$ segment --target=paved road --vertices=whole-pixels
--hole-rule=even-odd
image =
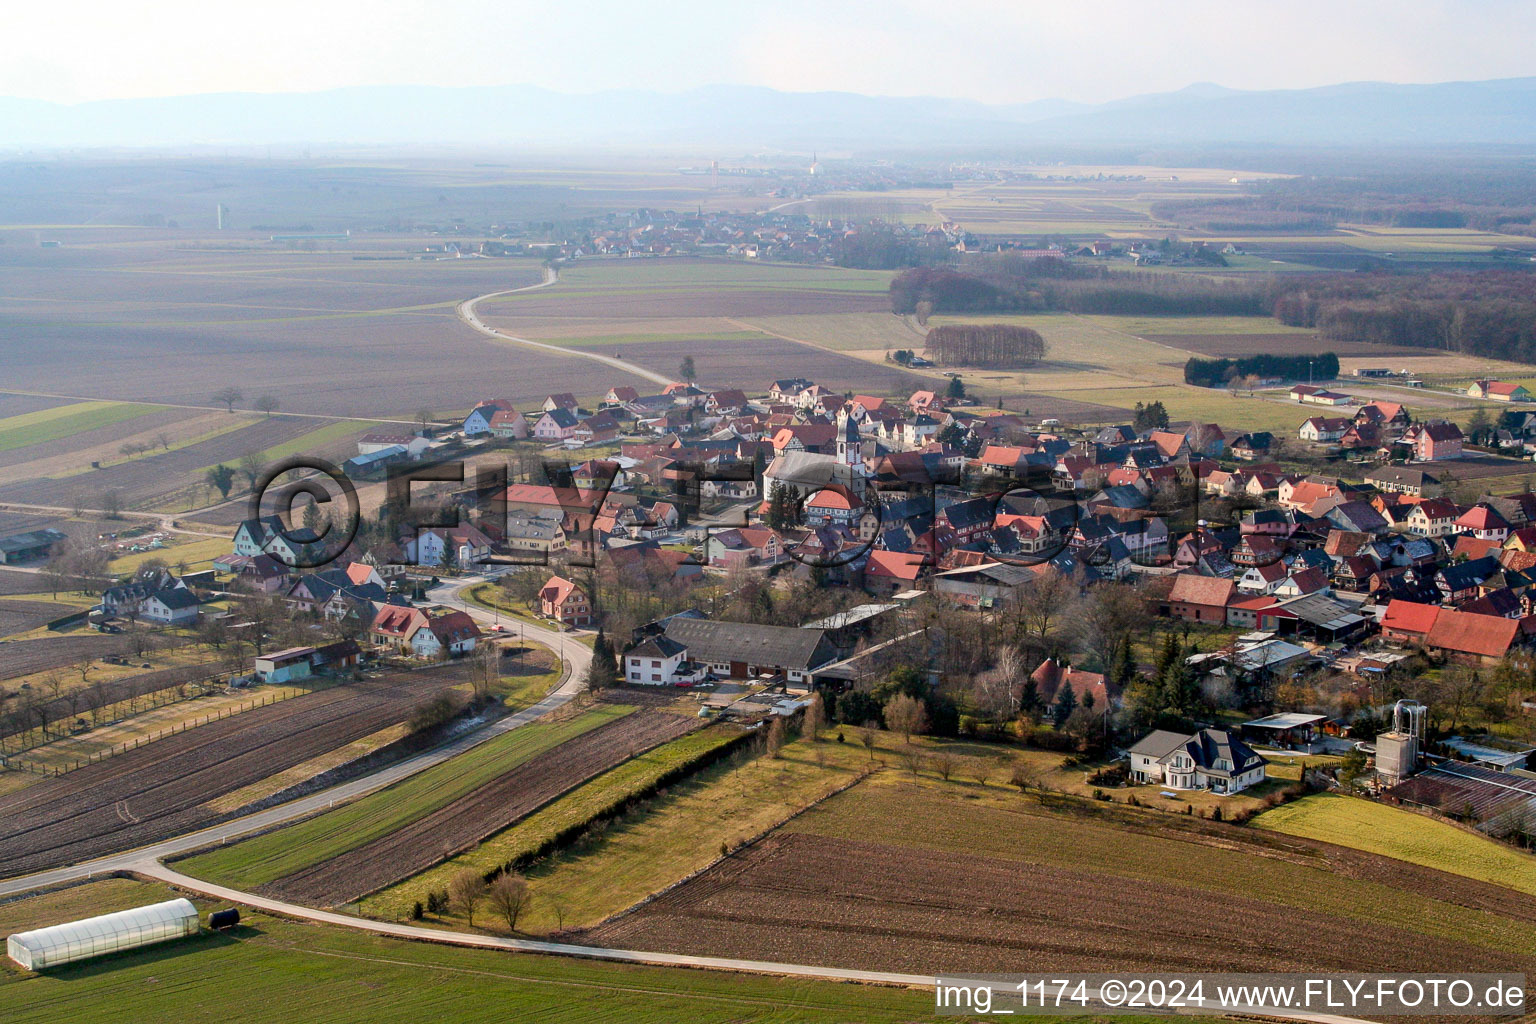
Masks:
[[[447,744],[348,782],[204,829],[147,846],[56,869],[0,880],[0,897],[87,879],[93,875],[126,870],[139,870],[143,864],[244,837],[379,790],[465,752],[489,740],[535,720],[565,705],[582,689],[592,651],[573,636],[527,623],[522,631],[525,637],[545,644],[562,657],[562,676],[556,688],[534,705],[460,737]],[[457,590],[484,579],[473,577],[447,585],[447,595],[433,598],[463,609],[481,621],[491,621],[491,614],[458,598]]]
[[[881,984],[933,990],[937,984],[934,976],[765,961],[588,946],[438,929],[362,918],[321,910],[236,890],[182,874],[150,858],[133,866],[131,870],[193,892],[272,913],[319,923],[393,937],[463,946],[662,966],[700,968],[822,980]],[[1271,1010],[1251,1007],[1250,1012],[1319,1024],[1369,1024],[1359,1019],[1335,1015]],[[1089,999],[1100,998],[1099,991],[1088,992]]]
[[[476,314],[475,307],[480,302],[500,296],[525,292],[553,285],[559,278],[554,268],[546,268],[545,279],[538,284],[490,293],[466,300],[458,305],[457,312],[461,320],[479,332],[493,338],[547,351],[560,356],[585,358],[665,386],[674,383],[672,379],[642,368],[627,360],[584,350],[559,346],[519,337],[486,325]]]

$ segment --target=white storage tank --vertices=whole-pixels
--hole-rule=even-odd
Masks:
[[[27,970],[40,971],[76,961],[197,934],[199,930],[198,911],[188,899],[182,898],[17,934],[8,937],[7,948],[8,956]]]

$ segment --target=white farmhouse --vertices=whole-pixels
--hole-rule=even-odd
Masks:
[[[1153,731],[1130,748],[1132,782],[1162,786],[1172,790],[1207,790],[1220,794],[1234,794],[1264,780],[1267,761],[1229,731],[1209,728],[1190,735],[1164,730]]]

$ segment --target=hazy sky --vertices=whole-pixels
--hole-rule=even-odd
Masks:
[[[534,84],[573,93],[628,87],[672,92],[719,82],[765,85],[795,91],[834,89],[876,94],[964,96],[998,103],[1051,97],[1096,101],[1210,81],[1237,88],[1301,87],[1362,79],[1415,82],[1536,75],[1536,4],[1528,0],[919,0],[777,0],[767,3],[685,0],[543,0],[157,0],[149,4],[72,0],[10,0],[0,35],[0,94],[63,101],[228,91],[305,91],[364,84]]]

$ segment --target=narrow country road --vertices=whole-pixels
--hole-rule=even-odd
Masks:
[[[558,686],[537,703],[439,747],[339,785],[194,832],[142,847],[55,869],[0,880],[0,899],[33,889],[62,885],[117,871],[138,870],[138,865],[191,852],[198,848],[233,841],[377,791],[441,763],[564,706],[582,690],[592,651],[577,639],[540,626],[524,624],[523,636],[546,645],[562,659],[562,672]],[[464,610],[481,622],[490,622],[492,614],[459,598],[456,591],[483,581],[485,577],[471,577],[452,582],[434,592],[433,600]]]
[[[499,340],[543,350],[561,356],[588,359],[665,386],[674,383],[671,379],[640,367],[623,359],[578,349],[563,347],[516,336],[489,326],[479,319],[475,308],[478,303],[501,296],[530,291],[550,286],[557,282],[559,274],[552,268],[546,268],[544,280],[538,284],[486,294],[461,302],[456,309],[460,319],[480,333]]]

